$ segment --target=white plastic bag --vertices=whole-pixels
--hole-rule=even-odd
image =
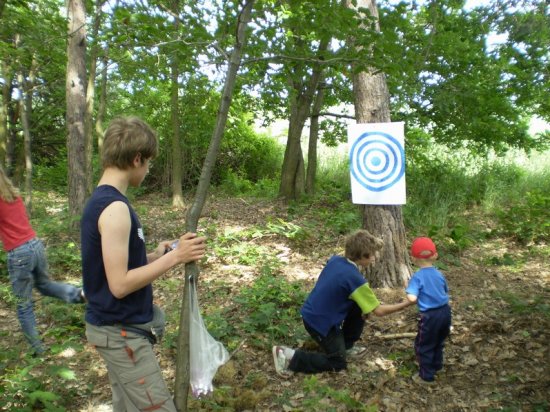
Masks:
[[[190,315],[190,383],[193,396],[197,398],[208,394],[213,391],[213,386],[212,381],[219,367],[224,364],[229,360],[229,354],[222,343],[218,342],[209,334],[205,324],[200,313],[196,289],[196,282],[191,281],[189,289]]]

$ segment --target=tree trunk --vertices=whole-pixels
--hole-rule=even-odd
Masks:
[[[33,55],[31,66],[27,79],[25,79],[23,73],[20,72],[21,77],[20,86],[23,92],[21,102],[25,106],[21,108],[21,117],[23,129],[24,141],[25,176],[25,201],[28,212],[32,214],[32,173],[33,167],[31,146],[32,146],[31,124],[32,114],[32,91],[36,82],[36,76],[38,64],[36,57]]]
[[[281,182],[279,194],[286,201],[299,199],[304,193],[305,187],[304,164],[303,155],[301,147],[301,135],[306,120],[309,115],[309,110],[310,104],[301,96],[297,96],[291,104],[291,113],[289,121],[289,128],[281,175]]]
[[[95,94],[95,85],[97,64],[98,52],[98,35],[102,14],[101,10],[104,0],[97,0],[96,2],[92,30],[92,43],[90,55],[90,64],[88,82],[86,92],[86,100],[85,123],[84,129],[85,133],[86,156],[85,171],[86,175],[89,176],[86,198],[90,196],[93,190],[93,164],[92,160],[93,156],[93,126],[92,128],[94,110]]]
[[[371,284],[376,287],[396,287],[403,286],[409,278],[411,274],[410,262],[407,250],[405,231],[401,206],[377,206],[365,205],[363,213],[363,227],[374,235],[382,238],[385,244],[380,257],[367,271],[367,276]],[[353,87],[355,98],[355,112],[357,123],[367,123],[390,122],[389,93],[384,74],[371,69],[367,72],[358,72],[353,75]],[[356,8],[368,8],[375,19],[375,29],[379,31],[378,11],[375,0],[358,0]],[[348,2],[348,8],[352,6]]]
[[[108,64],[108,45],[104,50],[104,54],[102,58],[102,69],[103,71],[101,79],[100,93],[97,116],[95,124],[95,128],[97,136],[98,153],[101,159],[104,131],[103,124],[105,116],[106,111],[107,95],[107,90],[108,72],[107,68]]]
[[[308,159],[305,190],[308,195],[315,195],[315,185],[317,165],[317,147],[319,131],[319,114],[323,104],[324,96],[324,87],[319,87],[315,99],[312,110],[310,124],[310,131],[308,149]]]
[[[75,218],[72,227],[76,229],[78,225],[78,218],[82,211],[86,198],[89,178],[86,152],[87,148],[85,130],[86,96],[86,68],[85,64],[86,44],[85,5],[83,0],[68,0],[68,17],[69,21],[68,36],[66,92],[67,110],[66,114],[68,134],[67,144],[68,154],[68,182],[69,212],[71,217]]]
[[[279,192],[279,196],[286,200],[297,200],[305,193],[305,173],[303,156],[301,146],[301,135],[306,121],[309,116],[314,96],[322,77],[322,68],[319,64],[315,64],[312,74],[307,85],[303,83],[291,93],[292,99],[287,142],[283,162]],[[320,54],[326,51],[329,43],[328,39],[324,39],[319,43],[318,53]]]
[[[237,73],[241,62],[242,51],[245,44],[246,27],[249,22],[254,0],[248,0],[238,17],[236,39],[235,46],[231,54],[215,127],[202,169],[194,201],[188,212],[186,219],[186,231],[191,232],[196,232],[199,219],[205,200],[227,120],[236,80]],[[179,412],[187,411],[187,402],[190,378],[189,361],[189,340],[190,310],[189,292],[192,282],[198,281],[199,272],[196,263],[192,262],[185,265],[185,284],[182,301],[177,349],[175,393],[174,400],[176,408]]]
[[[11,66],[1,61],[4,81],[2,88],[2,108],[3,113],[6,117],[2,127],[0,125],[0,132],[5,132],[5,134],[0,141],[4,154],[3,158],[6,173],[9,177],[13,177],[15,166],[15,152],[16,128],[18,113],[17,107],[12,103],[13,81],[14,74]]]
[[[171,70],[171,99],[172,133],[172,206],[180,208],[184,206],[182,187],[182,155],[180,143],[180,127],[179,104],[179,70],[177,56],[175,52],[172,57]],[[173,11],[175,15],[179,15],[179,0],[173,0]],[[179,32],[180,20],[176,18],[174,21],[174,30],[176,34]]]
[[[32,171],[31,148],[31,139],[28,115],[27,96],[25,85],[25,77],[21,70],[18,74],[18,82],[21,95],[19,101],[19,106],[22,129],[23,129],[24,143],[25,173],[25,201],[26,207],[30,215],[32,212]]]
[[[2,100],[0,108],[0,164],[4,164],[6,163],[8,136],[8,107],[11,96],[10,92],[11,80],[11,76],[9,76],[9,68],[4,62],[0,62],[0,77],[4,79],[4,83],[2,85]]]

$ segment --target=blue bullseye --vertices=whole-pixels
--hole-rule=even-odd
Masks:
[[[361,135],[353,144],[350,151],[350,169],[352,175],[359,184],[371,191],[380,192],[389,189],[402,178],[405,172],[404,149],[400,142],[392,136],[388,134],[380,132],[368,132]]]

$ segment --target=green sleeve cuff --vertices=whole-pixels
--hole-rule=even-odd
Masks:
[[[366,314],[371,312],[380,305],[380,303],[367,283],[365,283],[354,291],[349,298],[356,302],[361,309],[363,314]]]

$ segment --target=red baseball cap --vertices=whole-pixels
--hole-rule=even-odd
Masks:
[[[426,237],[418,237],[413,241],[410,252],[413,257],[420,259],[428,259],[434,256],[437,252],[436,247],[434,243],[430,238]]]

